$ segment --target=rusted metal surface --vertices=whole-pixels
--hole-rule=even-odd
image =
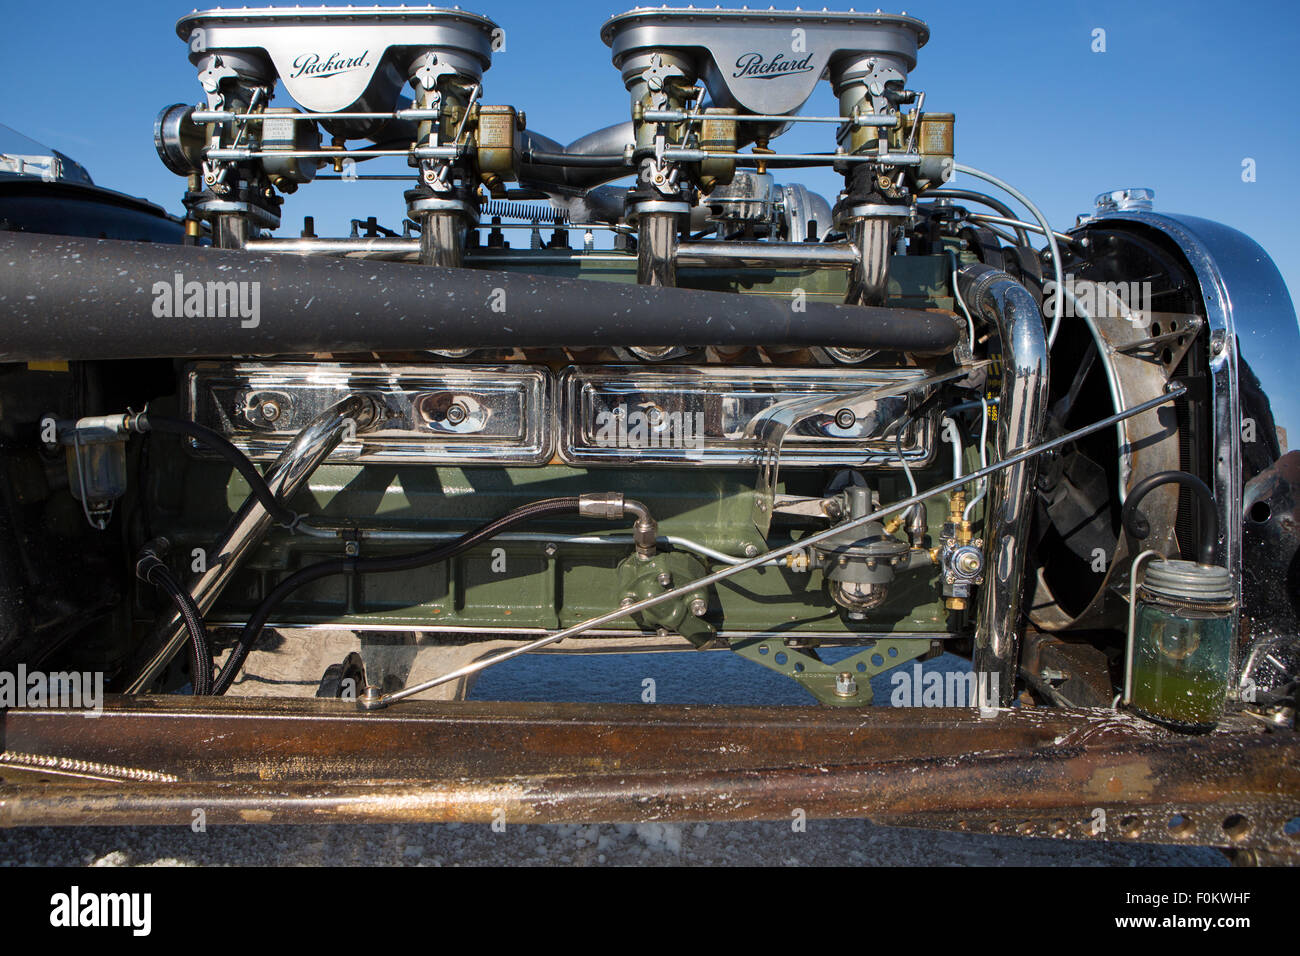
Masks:
[[[1047,699],[1062,706],[1107,707],[1113,699],[1113,683],[1109,661],[1104,651],[1088,642],[1066,640],[1056,635],[1029,628],[1025,636],[1020,667],[1022,675]]]
[[[175,782],[99,782],[0,768],[0,825],[189,824],[198,808],[211,824],[333,822],[606,822],[789,819],[800,810],[810,818],[861,817],[892,824],[1079,838],[1121,839],[1247,847],[1287,847],[1300,841],[1283,830],[1300,812],[1300,746],[1294,733],[1231,720],[1226,730],[1198,737],[1179,736],[1104,710],[1013,709],[982,719],[975,710],[668,707],[664,706],[455,702],[416,702],[388,711],[362,713],[339,701],[135,698],[111,700],[97,719],[76,711],[12,710],[3,716],[3,749],[174,774]]]

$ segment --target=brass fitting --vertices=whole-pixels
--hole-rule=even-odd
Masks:
[[[964,518],[964,512],[966,504],[966,495],[964,491],[959,490],[952,493],[949,500],[949,513],[948,520],[955,529],[955,540],[958,545],[965,545],[970,543],[973,537],[972,523]]]

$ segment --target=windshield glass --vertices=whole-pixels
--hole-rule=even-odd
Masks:
[[[65,155],[30,138],[0,123],[0,174],[7,173],[53,181],[72,182],[93,186],[89,173],[80,165]]]

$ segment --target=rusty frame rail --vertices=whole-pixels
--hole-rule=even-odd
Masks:
[[[199,808],[211,823],[504,821],[516,823],[790,819],[797,810],[812,818],[859,817],[887,824],[1072,838],[1196,844],[1297,852],[1300,835],[1286,832],[1300,814],[1300,736],[1239,717],[1214,734],[1192,737],[1173,734],[1107,710],[1005,709],[983,719],[975,710],[869,708],[864,710],[414,701],[400,709],[365,714],[346,702],[305,699],[110,697],[101,716],[89,719],[83,711],[16,709],[0,715],[0,751],[24,758],[0,762],[0,826],[189,824]]]

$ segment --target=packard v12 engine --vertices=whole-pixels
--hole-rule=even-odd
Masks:
[[[1087,838],[1086,791],[1070,785],[1137,751],[1154,786],[1110,794],[1131,822],[1103,839],[1182,839],[1158,820],[1199,805],[1210,819],[1195,839],[1265,853],[1285,844],[1300,801],[1293,734],[1297,666],[1295,456],[1285,437],[1300,421],[1286,357],[1300,354],[1300,329],[1276,267],[1250,238],[1214,222],[1157,212],[1150,189],[1105,191],[1091,213],[1061,232],[1012,183],[958,161],[954,115],[914,81],[931,30],[916,17],[880,13],[636,7],[599,29],[630,100],[627,115],[566,145],[529,127],[523,105],[499,105],[490,69],[502,28],[482,14],[431,7],[296,7],[192,12],[177,23],[203,99],[162,109],[153,132],[159,158],[185,182],[183,220],[119,206],[84,184],[72,216],[68,184],[0,173],[0,254],[23,265],[0,273],[7,494],[0,512],[0,662],[104,671],[120,718],[154,712],[152,730],[180,742],[200,726],[262,719],[284,754],[331,735],[364,780],[545,777],[550,783],[512,805],[522,819],[641,814],[650,774],[701,771],[654,805],[660,814],[718,813],[736,775],[790,766],[882,762],[892,772],[834,792],[811,778],[790,784],[828,814],[997,829],[1011,810],[1021,831]],[[485,712],[465,700],[479,671],[522,654],[690,649],[733,652],[795,681],[822,707],[796,719],[754,708],[691,729],[692,714],[575,707],[563,731],[535,704]],[[351,236],[286,235],[283,197],[364,179],[405,188],[392,229],[358,209]],[[96,730],[83,758],[173,774],[178,786],[240,783],[246,755],[217,753],[201,770],[173,744],[114,750]],[[918,663],[949,652],[970,666],[902,700],[941,708],[919,715],[869,708],[875,676],[924,680]],[[503,764],[497,733],[474,721],[514,720],[544,754],[583,752],[591,764]],[[294,808],[360,784],[310,760],[284,778],[319,787]],[[980,768],[979,798],[928,758],[1018,754]],[[437,726],[457,743],[397,769],[382,762]],[[5,715],[7,746],[59,750],[48,723],[24,736],[22,709]],[[590,715],[628,737],[611,751],[573,728]],[[843,183],[831,198],[789,178],[802,169],[831,170]],[[432,818],[469,812],[470,791],[405,811]],[[780,149],[781,136],[806,125],[825,134],[820,150]],[[126,799],[117,819],[161,819],[163,804]],[[823,80],[835,95],[833,115],[804,115]],[[709,748],[743,736],[751,749],[731,763]],[[909,803],[893,788],[905,766],[924,797]],[[29,803],[31,821],[59,815],[52,794]],[[778,805],[756,795],[742,815],[774,814]],[[84,227],[92,205],[113,228]],[[426,728],[395,738],[402,718]]]

